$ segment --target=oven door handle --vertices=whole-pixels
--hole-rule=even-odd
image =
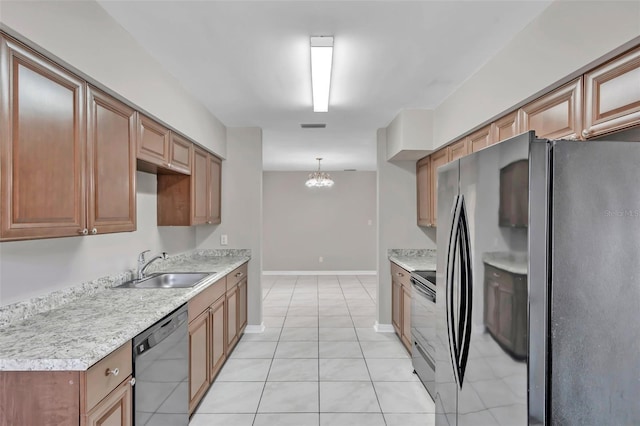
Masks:
[[[430,302],[435,303],[436,303],[436,295],[423,289],[424,288],[420,285],[415,283],[413,283],[413,288],[420,293],[426,297]]]

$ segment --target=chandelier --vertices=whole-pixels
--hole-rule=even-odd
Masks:
[[[334,182],[328,173],[322,172],[320,170],[320,162],[323,158],[316,158],[318,161],[318,170],[314,172],[309,174],[308,179],[305,184],[308,187],[329,187],[333,186]]]

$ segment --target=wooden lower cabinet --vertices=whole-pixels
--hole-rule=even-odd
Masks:
[[[213,284],[189,301],[189,336],[190,354],[189,377],[189,412],[193,413],[231,353],[241,336],[245,326],[241,326],[241,321],[246,322],[247,302],[246,296],[247,280],[247,265],[246,263]]]
[[[207,310],[199,315],[196,319],[189,323],[189,409],[191,413],[194,410],[209,386],[209,357],[210,355],[208,333],[209,335],[209,311]]]
[[[132,426],[132,396],[131,375],[123,383],[110,393],[108,397],[103,400],[88,413],[84,422],[85,426]]]
[[[396,333],[407,350],[411,353],[411,294],[410,273],[391,261],[392,289],[392,324]]]
[[[86,371],[0,371],[0,426],[28,425],[49,426],[69,425],[92,426],[130,426],[132,423],[133,409],[131,341],[130,341],[95,364]],[[118,374],[106,374],[107,371],[118,371]]]
[[[222,296],[212,305],[209,311],[210,330],[209,334],[210,344],[210,360],[209,383],[213,382],[217,374],[226,360],[225,329],[226,320],[225,319],[225,297]]]
[[[227,291],[226,300],[226,308],[227,333],[226,346],[229,353],[238,341],[238,291],[237,285]]]

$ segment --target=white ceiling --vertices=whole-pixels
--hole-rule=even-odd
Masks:
[[[376,170],[376,129],[387,126],[400,110],[408,108],[434,108],[550,4],[547,0],[521,1],[233,1],[123,1],[99,0],[100,4],[154,57],[227,126],[257,126],[263,128],[263,165],[265,170],[314,170],[317,156],[323,157],[322,170]],[[312,113],[309,41],[310,35],[334,35],[335,43],[329,113]],[[300,123],[327,123],[327,129],[300,129]]]

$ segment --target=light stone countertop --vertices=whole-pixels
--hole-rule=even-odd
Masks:
[[[388,252],[388,259],[409,272],[418,271],[436,271],[436,250],[420,249],[390,249]]]
[[[203,290],[250,259],[249,251],[241,251],[239,256],[216,256],[209,251],[199,250],[187,256],[183,255],[153,264],[153,271],[190,272],[218,272],[193,288],[171,289],[123,289],[109,288],[86,294],[55,308],[38,313],[0,328],[0,371],[60,370],[83,371],[188,301]]]
[[[527,253],[499,252],[488,252],[483,254],[482,259],[485,263],[500,269],[516,274],[523,275],[527,275],[528,271],[528,260]]]

